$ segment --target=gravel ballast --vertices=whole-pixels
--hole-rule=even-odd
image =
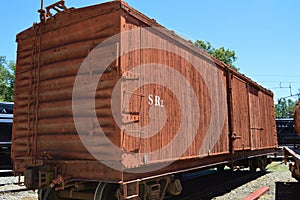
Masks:
[[[282,162],[274,162],[267,166],[267,173],[264,175],[241,186],[221,196],[213,198],[215,200],[226,200],[230,199],[233,200],[237,200],[242,199],[249,195],[253,192],[262,187],[269,187],[270,190],[258,199],[262,200],[272,200],[277,199],[275,200],[283,199],[281,200],[299,199],[298,195],[295,196],[295,186],[297,189],[298,183],[295,179],[291,177],[291,174],[288,168],[288,165],[286,165]]]

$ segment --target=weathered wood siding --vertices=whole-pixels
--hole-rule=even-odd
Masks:
[[[15,90],[15,101],[12,154],[16,172],[23,172],[25,167],[41,165],[52,161],[57,164],[58,170],[66,179],[71,178],[118,181],[133,179],[197,167],[207,166],[230,159],[238,159],[274,151],[277,145],[275,127],[272,93],[241,74],[196,48],[192,44],[130,7],[124,2],[116,1],[79,9],[71,9],[67,12],[58,13],[41,26],[37,24],[17,36],[18,48]],[[89,53],[99,44],[109,37],[125,32],[119,36],[121,40],[105,47],[107,56],[116,57],[105,72],[97,68],[97,60],[90,60],[90,72],[80,75],[82,82],[81,92],[89,91],[89,82],[101,78],[96,89],[95,98],[96,122],[91,118],[92,108],[88,106],[79,117],[88,122],[84,126],[89,129],[79,137],[74,123],[72,105],[73,88],[78,70]],[[125,176],[122,171],[117,172],[97,161],[87,148],[95,155],[106,152],[105,162],[111,162],[124,168],[149,167],[153,164],[181,160],[153,174],[136,174]],[[116,147],[124,150],[123,156],[113,151],[107,151],[107,144],[103,137],[107,137]],[[83,106],[90,103],[92,91],[87,96],[83,96],[76,102]],[[144,27],[159,27],[163,29],[153,31],[149,34],[145,34]],[[149,95],[155,100],[155,96],[159,97],[159,106],[152,106]],[[152,130],[156,130],[156,135],[142,129],[148,126]],[[236,137],[230,150],[230,133]],[[82,138],[93,146],[85,148]],[[104,136],[96,126],[98,122],[104,131]],[[119,127],[113,113],[121,119]],[[167,67],[171,72],[161,70],[161,66]],[[197,104],[190,102],[194,94]],[[190,86],[178,78],[178,73]],[[113,100],[116,110],[111,110]],[[158,84],[163,81],[167,86]],[[114,90],[116,96],[112,99]]]

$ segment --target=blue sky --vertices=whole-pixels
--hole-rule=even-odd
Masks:
[[[249,1],[243,0],[211,0],[207,1],[195,0],[186,1],[168,0],[127,0],[128,4],[150,17],[155,19],[164,26],[175,31],[187,39],[194,41],[200,39],[204,41],[208,41],[215,47],[222,47],[229,48],[236,51],[238,58],[236,65],[240,68],[240,72],[244,74],[265,87],[272,90],[275,95],[274,99],[276,102],[278,98],[288,96],[297,93],[300,86],[300,65],[298,60],[300,56],[300,1],[296,0],[253,0]],[[5,1],[1,2],[0,10],[2,22],[2,28],[0,40],[0,56],[6,56],[8,60],[16,60],[16,47],[15,38],[17,33],[31,26],[35,22],[39,21],[37,10],[40,8],[40,0],[34,1],[29,1],[20,1],[16,4],[11,1]],[[106,2],[99,0],[66,0],[67,7],[81,7]],[[45,6],[56,2],[51,0],[45,0]],[[289,84],[291,87],[291,93],[289,88]]]

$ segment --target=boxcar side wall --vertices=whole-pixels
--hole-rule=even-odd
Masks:
[[[233,71],[215,62],[208,56],[202,56],[186,48],[187,45],[170,38],[164,34],[158,33],[148,34],[140,27],[146,27],[150,25],[142,19],[124,12],[121,19],[121,23],[122,31],[130,31],[129,35],[123,38],[121,44],[121,52],[125,52],[129,49],[135,48],[140,49],[122,57],[121,62],[121,69],[123,75],[130,78],[124,82],[123,89],[127,94],[136,94],[137,97],[131,96],[132,103],[128,103],[128,113],[133,112],[137,113],[137,120],[123,127],[125,137],[123,146],[125,150],[129,151],[147,153],[162,149],[172,141],[178,132],[179,127],[183,124],[180,118],[182,114],[178,99],[191,95],[186,90],[178,81],[175,77],[161,72],[157,74],[152,72],[156,69],[156,65],[162,65],[167,66],[183,75],[188,81],[193,89],[197,94],[197,98],[200,108],[200,115],[199,128],[193,142],[179,158],[184,160],[192,158],[196,158],[215,155],[224,155],[229,153],[229,145],[230,141],[228,135],[229,130],[228,111],[228,103],[226,97],[225,99],[225,118],[222,128],[208,131],[212,113],[211,109],[212,101],[217,102],[222,96],[215,96],[212,99],[208,87],[203,79],[203,75],[193,68],[191,64],[192,60],[185,60],[182,55],[187,55],[197,63],[201,63],[202,68],[218,70],[215,75],[207,73],[205,76],[209,76],[210,82],[208,83],[215,86],[209,88],[212,88],[217,91],[225,87],[225,98],[228,94],[228,90],[232,88],[233,126],[233,151],[244,151],[245,155],[252,150],[265,150],[260,152],[263,154],[267,151],[274,152],[277,145],[274,124],[270,122],[274,117],[272,98],[272,93],[264,89],[257,85],[253,82],[236,72],[232,72],[231,84],[231,88],[227,84],[227,73]],[[150,124],[149,113],[149,95],[156,96],[163,100],[167,118],[165,125],[156,136],[143,136],[145,133],[133,128]],[[176,160],[179,150],[185,147],[189,137],[193,137],[191,133],[194,131],[192,127],[184,127],[186,133],[181,142],[166,155],[162,152],[153,156],[147,157],[148,163],[156,163],[163,162],[167,160]],[[137,89],[134,85],[143,85],[145,73],[150,76],[149,80],[160,82],[163,80],[176,87],[181,91],[181,96],[174,95],[174,91],[172,91],[156,84],[148,84]],[[141,65],[149,67],[152,70],[142,69],[132,74],[132,69]],[[126,130],[139,132],[140,137],[133,137],[126,134]],[[177,54],[155,49],[158,45],[161,49],[174,50]],[[159,120],[159,108],[156,107],[153,115]],[[215,118],[219,120],[223,118],[219,112]],[[253,95],[252,90],[257,91],[257,95]],[[137,47],[131,47],[136,43]],[[154,49],[149,49],[150,45]],[[205,152],[200,150],[205,148]],[[125,100],[129,97],[123,97]],[[216,81],[221,78],[220,82]],[[138,42],[134,41],[134,37]]]
[[[138,77],[134,79],[124,81],[124,90],[130,94],[137,93],[144,98],[136,98],[132,97],[133,102],[129,105],[133,111],[138,108],[140,109],[139,114],[140,121],[135,122],[137,126],[144,126],[154,123],[148,133],[142,132],[140,137],[131,137],[127,135],[125,140],[124,149],[128,150],[133,149],[146,153],[160,151],[160,153],[155,154],[151,154],[147,157],[148,163],[156,163],[178,159],[178,154],[180,159],[197,158],[208,155],[228,153],[228,139],[227,135],[228,131],[227,126],[224,122],[219,130],[220,134],[217,139],[211,134],[210,139],[206,141],[206,145],[211,147],[201,154],[199,153],[210,124],[211,112],[211,102],[216,100],[211,99],[208,87],[200,74],[190,62],[200,62],[206,68],[215,68],[207,62],[192,56],[193,61],[186,60],[182,55],[191,54],[163,35],[152,34],[140,28],[148,26],[129,15],[125,14],[121,20],[123,23],[122,27],[124,31],[130,31],[130,39],[137,38],[137,47],[139,50],[127,55],[123,56],[121,64],[122,70],[122,75]],[[192,95],[188,89],[176,77],[175,73],[168,73],[158,68],[159,65],[167,66],[171,69],[181,74],[191,84],[192,90],[196,92],[197,101],[200,111],[199,129],[193,128],[194,121],[183,122],[181,118],[184,114],[193,115],[193,112],[183,114],[183,109],[192,110],[192,104],[187,97]],[[181,137],[180,142],[170,149],[167,154],[163,153],[163,148],[172,143],[181,127],[185,132]],[[164,125],[156,135],[150,135],[152,130],[158,130],[158,126],[163,124],[152,122],[151,120],[163,121],[162,108],[166,113],[166,117]],[[133,45],[133,42],[124,37],[121,44],[122,51],[127,51],[128,45]],[[163,107],[149,104],[149,98],[155,100],[155,96],[164,102]],[[218,78],[213,76],[225,77],[221,69],[217,75],[207,73],[206,76],[210,76],[211,80]],[[136,126],[129,124],[121,130],[129,130]],[[211,83],[217,90],[217,87],[225,87],[225,85],[217,86],[218,82],[211,81]],[[133,74],[132,69],[140,66],[145,66]],[[195,132],[195,139],[186,147],[186,145],[193,136],[193,132]],[[146,78],[152,81],[152,84],[146,84]],[[177,88],[180,93],[178,94],[171,88]],[[159,82],[170,86],[170,88],[164,87]],[[141,85],[137,90],[133,85]],[[185,105],[180,105],[180,102],[187,102]],[[181,154],[180,151],[184,148],[186,148]],[[217,142],[220,138],[223,142]],[[173,53],[169,50],[176,50]],[[152,119],[148,116],[152,114]],[[191,120],[195,116],[190,116]],[[225,113],[228,108],[225,107]],[[179,126],[185,125],[184,128]],[[153,49],[149,49],[152,45]],[[150,134],[148,136],[142,134]],[[160,47],[160,49],[153,47]]]

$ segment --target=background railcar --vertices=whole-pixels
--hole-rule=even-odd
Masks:
[[[266,155],[276,151],[277,143],[272,92],[257,84],[245,76],[235,71],[162,26],[121,1],[115,1],[78,9],[66,9],[63,0],[46,8],[45,12],[41,12],[41,22],[17,35],[18,48],[15,89],[15,107],[12,154],[15,173],[25,173],[25,183],[28,188],[39,189],[41,199],[64,198],[87,199],[126,199],[139,197],[143,199],[161,199],[167,195],[178,195],[182,189],[178,179],[174,179],[172,175],[211,166],[233,163],[242,164],[254,170],[258,167],[264,169],[267,164]],[[54,10],[59,11],[54,15],[50,13]]]
[[[285,145],[283,149],[284,149],[284,153],[286,158],[286,161],[289,156],[291,156],[293,161],[289,163],[289,168],[292,174],[292,178],[293,177],[299,181],[300,179],[300,144],[299,140],[300,134],[300,101],[299,99],[294,109],[294,118],[293,123],[294,133],[299,134],[296,136],[294,136],[294,141],[293,145]]]
[[[300,144],[300,137],[297,133],[294,126],[294,119],[292,118],[277,118],[276,121],[276,128],[278,140],[278,145],[282,147],[285,146],[295,147],[298,144]]]
[[[12,169],[11,150],[11,138],[12,134],[13,114],[13,103],[9,102],[0,102],[0,152],[0,169],[5,170],[10,170]]]

